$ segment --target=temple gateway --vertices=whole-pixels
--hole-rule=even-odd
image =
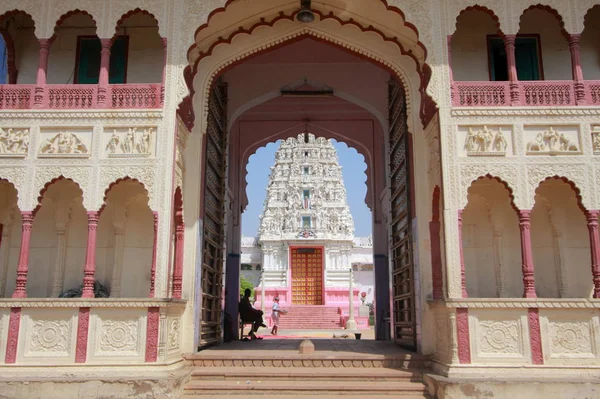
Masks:
[[[446,398],[485,395],[500,398],[596,398],[600,389],[600,46],[600,6],[593,0],[106,0],[2,0],[0,8],[0,136],[0,396],[15,398],[142,398],[215,397],[222,394],[298,395],[411,396]],[[260,308],[278,294],[288,307],[333,312],[340,329],[351,308],[359,315],[362,266],[372,265],[372,292],[374,341],[357,340],[349,328],[346,337],[307,342],[301,347],[289,340],[239,341],[238,309],[240,278],[250,264],[255,274]],[[369,244],[358,245],[330,139],[345,143],[364,156],[367,191],[364,201],[373,214]],[[271,176],[268,199],[257,238],[242,238],[242,214],[248,205],[246,166],[258,149],[283,139]],[[261,261],[245,262],[245,252],[250,239],[262,249]],[[256,375],[281,377],[257,381]]]

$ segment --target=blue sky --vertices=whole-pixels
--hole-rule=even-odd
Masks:
[[[349,147],[344,143],[333,141],[334,146],[337,150],[339,162],[342,167],[344,182],[346,186],[348,203],[355,223],[355,236],[366,236],[371,235],[372,223],[371,212],[364,201],[367,189],[364,157],[354,149]],[[256,236],[258,230],[259,216],[263,210],[270,169],[274,162],[274,155],[280,143],[269,143],[266,147],[262,147],[250,157],[247,167],[248,174],[247,179],[248,183],[247,187],[248,205],[242,216],[242,232],[244,236]]]

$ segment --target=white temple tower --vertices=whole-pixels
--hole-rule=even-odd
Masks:
[[[348,287],[354,236],[354,223],[347,203],[346,192],[336,151],[331,142],[323,138],[317,138],[312,134],[307,133],[282,141],[275,155],[275,163],[271,169],[264,208],[260,223],[258,242],[262,247],[265,295],[268,304],[274,296],[279,296],[283,305],[323,305],[348,308]]]

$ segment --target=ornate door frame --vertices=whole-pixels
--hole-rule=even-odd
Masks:
[[[204,163],[203,178],[203,202],[202,213],[203,217],[201,283],[201,309],[199,347],[204,347],[221,342],[222,338],[223,279],[225,236],[225,220],[227,153],[227,84],[217,80],[211,89],[208,102],[208,110],[203,159]]]
[[[401,346],[413,351],[417,351],[417,322],[415,304],[415,272],[413,263],[412,244],[412,220],[410,183],[411,169],[409,154],[409,136],[407,118],[408,119],[405,91],[403,85],[396,80],[390,80],[388,90],[389,132],[389,146],[390,162],[389,166],[390,182],[390,208],[391,218],[390,235],[392,301],[392,325],[394,341]]]

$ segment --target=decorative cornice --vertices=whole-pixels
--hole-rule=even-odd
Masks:
[[[453,108],[450,113],[453,117],[476,116],[596,116],[600,115],[600,107],[589,108],[579,107],[560,108],[556,107],[548,108],[544,107],[528,108],[522,108],[511,107],[507,108]]]
[[[185,308],[188,300],[176,299],[162,299],[158,298],[154,299],[144,298],[139,299],[131,298],[121,298],[113,299],[107,298],[87,299],[83,300],[78,298],[74,299],[52,298],[45,299],[37,298],[30,298],[12,299],[6,298],[0,300],[0,308],[78,308],[82,307],[101,308],[145,308],[149,307],[172,308]]]
[[[600,299],[551,299],[533,298],[529,299],[519,298],[472,298],[468,299],[450,299],[438,301],[429,300],[429,305],[432,309],[455,308],[488,309],[525,309],[532,308],[555,309],[596,309],[600,308]]]
[[[62,111],[58,110],[50,112],[48,111],[41,111],[37,112],[32,110],[20,111],[0,111],[0,118],[5,120],[8,119],[58,119],[63,121],[67,118],[71,118],[77,120],[81,119],[130,118],[149,119],[154,118],[158,119],[163,117],[164,115],[163,111],[113,111],[101,112],[103,111],[93,112],[81,112],[73,110]]]

